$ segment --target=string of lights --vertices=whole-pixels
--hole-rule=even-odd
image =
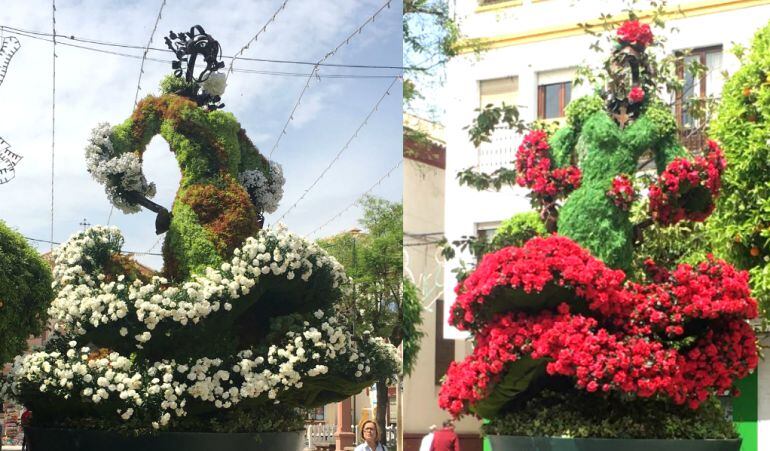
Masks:
[[[403,160],[399,160],[399,162],[384,175],[380,179],[361,195],[357,198],[350,204],[321,225],[309,233],[307,236],[313,235],[330,224],[332,222],[340,217],[351,208],[355,206],[358,203],[366,196],[368,195],[396,170],[402,164]]]
[[[56,7],[55,0],[52,0],[52,50],[52,118],[51,141],[51,195],[50,218],[51,222],[50,227],[50,240],[53,241],[54,235],[54,197],[55,189],[54,185],[55,175],[55,137],[56,97],[56,37]],[[49,250],[53,251],[53,244]]]
[[[159,21],[162,19],[162,12],[166,4],[166,0],[162,0],[162,2],[159,10],[152,30],[147,44],[144,49],[142,57],[142,61],[140,66],[140,70],[138,79],[134,102],[134,106],[135,108],[138,101],[138,96],[141,89],[141,83],[142,77],[144,73],[144,66],[149,48],[153,41],[154,35],[157,29]]]
[[[135,93],[134,103],[133,104],[135,109],[138,101],[138,96],[141,90],[141,82],[144,71],[144,64],[147,58],[148,50],[153,41],[154,35],[157,30],[158,23],[162,18],[162,12],[166,4],[166,0],[162,0],[162,2],[152,30],[147,44],[143,51],[137,85]],[[107,225],[110,225],[112,216],[114,211],[114,205],[111,205],[107,221]]]
[[[381,79],[399,77],[401,74],[383,74],[379,75],[369,74],[325,74],[317,73],[316,77],[320,78],[335,79]],[[262,70],[250,69],[234,68],[233,72],[259,75],[301,77],[308,77],[311,73]],[[57,41],[57,45],[61,45],[99,53],[135,59],[142,59],[142,55],[137,55],[94,48],[86,46]],[[8,29],[9,33],[15,35],[47,42],[52,42],[52,39],[32,35]],[[144,60],[152,62],[168,65],[174,61],[148,57]],[[0,26],[0,30],[4,29]],[[242,60],[245,58],[238,58]]]
[[[49,244],[51,245],[51,250],[53,250],[53,245],[60,245],[63,243],[50,240],[46,240],[40,239],[24,236],[25,239],[31,241]],[[158,253],[145,252],[137,251],[121,251],[122,254],[131,255],[145,255],[158,256],[162,256],[162,254]]]
[[[390,84],[384,93],[378,100],[355,131],[330,162],[302,194],[278,219],[279,222],[290,213],[306,196],[317,184],[339,159],[343,153],[347,150],[354,139],[358,137],[359,132],[367,125],[370,118],[378,110],[380,105],[385,98],[390,95],[390,91],[399,79],[395,78]]]
[[[239,56],[238,60],[264,63],[287,64],[313,66],[317,65],[321,66],[350,68],[361,69],[383,69],[406,70],[419,70],[419,67],[406,67],[402,65],[382,65],[360,64],[330,63],[323,63],[319,64],[315,62],[297,60],[277,59],[247,57]],[[71,34],[61,33],[56,38],[82,43],[91,44],[107,47],[141,50],[145,50],[145,46],[119,43],[82,38],[79,38]],[[0,30],[4,30],[14,34],[43,39],[52,37],[52,34],[5,25],[0,25]],[[95,49],[66,42],[59,42],[59,44],[82,48],[86,48],[90,50],[110,52],[102,49]],[[146,47],[151,51],[166,53],[172,53],[168,48]],[[222,57],[229,60],[236,57],[226,55]]]
[[[287,132],[288,124],[294,119],[294,115],[301,102],[304,95],[308,89],[313,78],[317,75],[320,64],[324,63],[328,58],[336,54],[344,45],[348,45],[351,39],[362,32],[362,30],[378,16],[386,7],[389,8],[392,0],[387,0],[379,9],[362,24],[330,51],[325,54],[313,67],[299,96],[273,146],[268,157],[270,159],[277,148],[282,138]]]
[[[151,247],[147,250],[146,254],[151,255],[156,255],[151,253],[160,243],[165,236],[165,233],[164,233],[160,235]]]
[[[226,79],[228,79],[233,71],[233,65],[236,59],[243,55],[244,52],[248,49],[251,44],[256,42],[259,37],[276,18],[279,13],[284,10],[289,0],[284,0],[280,7],[275,12],[272,16],[254,36],[233,56],[229,65],[228,70],[226,75]]]

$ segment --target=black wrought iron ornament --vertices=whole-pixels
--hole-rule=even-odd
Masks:
[[[618,43],[611,56],[605,64],[609,77],[604,96],[607,103],[607,109],[622,129],[631,121],[637,118],[641,112],[644,103],[640,101],[634,102],[629,99],[629,92],[636,87],[645,92],[650,92],[653,88],[654,70],[650,63],[644,48],[625,43]]]
[[[171,31],[165,41],[167,47],[175,53],[177,60],[171,63],[175,76],[185,79],[188,86],[176,93],[194,100],[199,105],[211,110],[215,110],[224,107],[220,96],[209,93],[202,89],[201,85],[208,80],[210,76],[226,65],[221,59],[222,53],[219,43],[199,25],[195,25],[187,32],[176,33]],[[202,68],[196,73],[196,63]],[[200,64],[199,57],[203,59],[203,65]]]
[[[4,184],[15,178],[15,166],[23,157],[11,151],[10,145],[0,136],[0,184]],[[2,43],[0,46],[0,85],[3,82],[11,59],[20,47],[20,43],[16,37],[10,36],[2,39]]]
[[[10,145],[0,136],[0,185],[8,182],[15,178],[15,166],[23,157],[17,154],[16,154],[10,150]]]

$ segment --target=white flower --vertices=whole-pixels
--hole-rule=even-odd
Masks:
[[[206,81],[203,82],[201,86],[204,91],[214,96],[220,96],[224,94],[226,86],[226,74],[221,73],[217,73],[219,72],[210,74]]]
[[[271,161],[268,167],[267,176],[260,169],[248,170],[240,173],[237,180],[245,187],[253,202],[265,212],[272,213],[277,210],[279,203],[283,196],[283,186],[285,182],[281,165]]]

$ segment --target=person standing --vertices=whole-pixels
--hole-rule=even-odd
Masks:
[[[445,420],[443,423],[443,428],[434,433],[430,451],[461,451],[459,443],[459,438],[455,432],[452,420]]]
[[[418,451],[430,451],[433,440],[434,433],[437,428],[436,424],[429,427],[429,433],[422,438],[420,447]]]
[[[387,451],[386,447],[380,443],[380,432],[379,427],[375,421],[371,420],[367,420],[362,424],[361,437],[364,441],[356,447],[354,451]]]

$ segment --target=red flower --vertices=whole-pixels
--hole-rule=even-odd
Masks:
[[[653,35],[648,24],[642,24],[637,20],[632,21],[627,21],[617,29],[617,35],[618,39],[621,43],[625,43],[633,45],[639,45],[643,47],[650,45],[653,41]]]
[[[703,156],[697,157],[692,161],[681,158],[676,159],[670,163],[660,175],[657,182],[650,187],[650,210],[652,218],[663,225],[672,225],[684,219],[694,221],[703,221],[710,215],[715,207],[715,200],[721,186],[721,175],[725,168],[725,161],[721,150],[714,140],[709,140]]]
[[[639,103],[643,101],[645,97],[645,92],[641,87],[637,86],[633,86],[628,95],[628,99],[630,103]]]
[[[758,360],[753,330],[746,320],[757,316],[757,302],[749,295],[748,274],[712,257],[695,267],[683,264],[671,271],[660,268],[651,260],[644,263],[653,275],[653,284],[627,282],[622,271],[610,269],[571,240],[554,235],[546,238],[535,238],[520,248],[510,247],[486,256],[473,274],[457,287],[458,297],[452,308],[451,321],[461,328],[474,330],[476,345],[472,354],[460,363],[452,363],[439,395],[439,405],[456,416],[474,411],[474,406],[494,392],[497,383],[524,358],[539,361],[547,375],[572,377],[576,387],[590,392],[613,391],[640,397],[665,396],[675,403],[696,408],[712,394],[731,390],[733,383],[756,368]]]
[[[518,150],[515,163],[517,174],[517,182],[520,186],[530,188],[534,196],[542,201],[544,197],[556,198],[565,196],[575,189],[579,188],[581,183],[581,171],[575,166],[552,169],[552,162],[549,155],[550,147],[547,141],[545,132],[541,130],[533,130],[525,136]]]
[[[630,210],[631,205],[636,198],[636,193],[631,180],[627,175],[623,174],[615,177],[612,181],[610,190],[608,190],[606,194],[619,209],[626,211]]]

